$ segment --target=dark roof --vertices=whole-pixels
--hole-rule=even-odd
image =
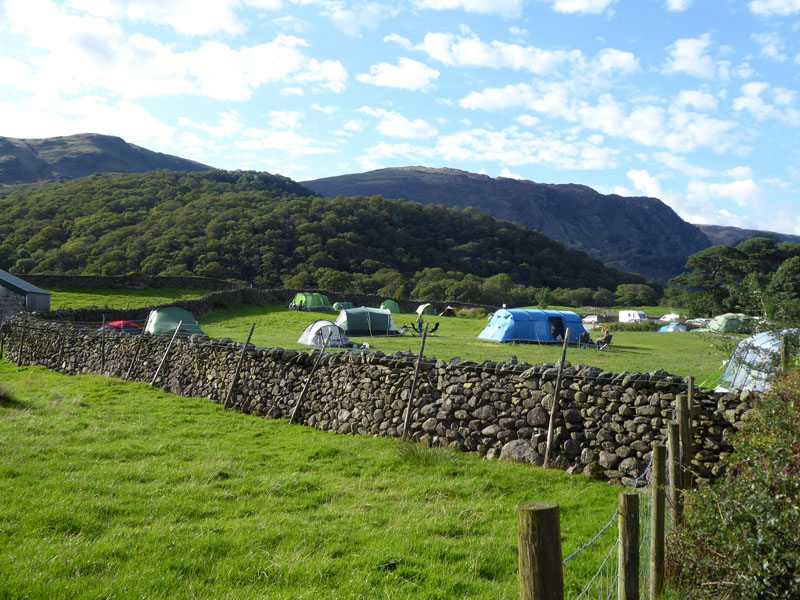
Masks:
[[[27,294],[31,293],[36,294],[45,294],[49,296],[52,294],[13,275],[0,269],[0,285],[21,294]]]

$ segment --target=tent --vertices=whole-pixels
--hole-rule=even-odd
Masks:
[[[436,315],[435,306],[429,303],[425,303],[418,306],[416,310],[416,314],[421,315]]]
[[[296,294],[289,306],[289,308],[293,310],[314,311],[323,311],[332,310],[328,297],[320,293],[302,292]]]
[[[352,302],[346,301],[341,301],[333,304],[332,307],[335,310],[342,310],[352,308],[354,308],[354,304]]]
[[[743,340],[738,344],[719,381],[715,391],[720,392],[728,392],[734,389],[763,391],[768,387],[771,376],[780,369],[781,335],[786,334],[796,338],[797,329],[777,334],[771,331],[763,332]]]
[[[400,312],[399,306],[397,302],[391,299],[386,299],[388,300],[383,301],[380,307],[381,309],[390,311],[390,312],[395,314]]]
[[[692,330],[698,332],[735,333],[748,333],[752,332],[756,318],[737,313],[727,313],[713,318],[706,328]]]
[[[686,326],[681,323],[670,323],[661,327],[657,330],[661,333],[668,332],[686,332],[687,330]]]
[[[452,307],[448,305],[438,316],[447,317],[455,317],[456,315],[456,311]]]
[[[205,335],[198,325],[194,316],[188,311],[182,308],[175,306],[168,306],[150,312],[145,324],[144,332],[157,335],[162,334],[173,334],[179,323],[182,322],[181,327],[181,333],[187,335],[194,334]]]
[[[361,307],[359,308],[347,309],[341,311],[335,323],[349,336],[390,336],[401,335],[392,319],[390,310]]]
[[[307,326],[296,343],[308,346],[323,347],[327,339],[327,347],[334,348],[350,347],[350,344],[345,333],[339,326],[326,320],[319,320]]]
[[[102,329],[113,331],[118,331],[128,333],[134,335],[138,335],[142,334],[142,328],[138,325],[129,321],[114,321],[110,322],[107,322]]]
[[[551,343],[558,342],[564,336],[566,329],[570,329],[569,342],[578,343],[582,334],[586,332],[577,313],[569,311],[541,310],[529,309],[501,309],[494,313],[489,323],[476,338],[480,340],[495,342],[542,343]]]

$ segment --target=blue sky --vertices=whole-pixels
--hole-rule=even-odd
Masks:
[[[392,2],[329,0],[0,0],[0,136],[35,138],[90,132],[118,135],[135,144],[229,169],[252,169],[287,175],[297,181],[392,166],[422,165],[444,167],[550,183],[582,183],[605,193],[658,196],[687,221],[800,234],[800,0],[407,0]]]

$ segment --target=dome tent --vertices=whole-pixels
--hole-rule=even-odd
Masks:
[[[726,313],[726,314],[715,316],[706,327],[692,331],[697,332],[736,333],[750,333],[753,329],[753,325],[756,320],[754,317],[739,313]]]
[[[297,342],[307,346],[337,348],[349,347],[351,345],[344,331],[338,325],[326,320],[319,320],[310,324],[303,332]]]
[[[579,344],[581,335],[586,332],[578,315],[570,311],[541,310],[527,309],[501,309],[494,313],[489,323],[477,337],[478,340],[504,343],[508,342],[529,343],[554,343],[560,341],[559,336],[563,339],[566,329],[570,329],[569,342]]]
[[[339,311],[345,309],[354,308],[354,304],[352,302],[346,301],[337,301],[339,302],[335,302],[332,306],[333,310],[335,310]]]
[[[359,307],[360,308],[346,309],[341,311],[335,322],[349,336],[390,336],[401,335],[392,319],[390,311],[382,309]]]
[[[325,295],[315,292],[298,292],[288,307],[293,310],[314,311],[327,311],[332,309],[329,299]]]
[[[173,334],[180,322],[181,328],[180,333],[186,335],[196,334],[206,335],[200,328],[194,316],[188,310],[175,306],[167,306],[150,312],[146,321],[144,329],[144,333],[159,335]]]
[[[796,338],[799,331],[795,329],[778,334],[771,331],[762,332],[743,340],[738,344],[726,366],[715,390],[719,392],[728,392],[735,389],[762,391],[768,388],[770,378],[780,367],[781,340],[780,335],[787,334],[791,337]]]
[[[687,329],[685,325],[681,323],[670,323],[661,327],[657,330],[661,333],[668,332],[687,332]]]
[[[398,303],[394,300],[388,299],[384,300],[380,306],[381,309],[389,311],[394,314],[400,313],[400,309]]]
[[[416,314],[421,315],[437,315],[434,305],[430,303],[425,303],[418,306],[416,310]]]

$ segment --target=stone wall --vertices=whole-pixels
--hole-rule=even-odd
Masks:
[[[542,462],[557,370],[554,364],[475,363],[454,359],[448,362],[425,359],[421,362],[418,388],[413,401],[409,433],[413,440],[478,453],[490,458],[504,457],[536,463]],[[593,478],[629,484],[645,469],[653,442],[664,441],[678,395],[688,391],[684,379],[661,372],[612,374],[593,367],[566,365],[553,446],[554,464],[573,472],[583,472]],[[344,434],[402,436],[405,407],[410,396],[416,358],[408,353],[389,354],[348,352],[326,353],[309,382],[306,398],[298,413],[298,421],[312,428]],[[151,382],[169,338],[112,333],[104,335],[62,323],[49,323],[28,317],[25,334],[22,317],[14,317],[1,327],[6,360],[39,365],[67,374],[99,373],[124,378],[130,368],[132,380]],[[247,350],[231,406],[254,416],[288,419],[312,370],[315,354],[282,349],[252,347]],[[223,402],[244,344],[193,336],[177,340],[155,385],[174,393]],[[731,450],[729,440],[749,411],[754,397],[747,394],[718,394],[699,388],[694,394],[694,468],[701,480],[716,475],[720,455]]]
[[[242,286],[243,282],[199,277],[184,277],[152,276],[137,273],[124,276],[88,276],[66,275],[41,275],[25,274],[17,276],[34,285],[45,288],[86,289],[130,289],[173,288],[211,290],[220,290],[237,288]]]
[[[6,317],[25,310],[25,296],[3,286],[0,286],[0,323]]]

